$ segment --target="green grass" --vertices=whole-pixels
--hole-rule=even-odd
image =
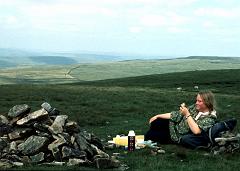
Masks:
[[[183,102],[190,105],[194,102],[197,91],[192,87],[197,84],[201,90],[210,89],[215,93],[218,105],[219,120],[234,116],[240,121],[240,110],[239,106],[240,96],[239,86],[240,78],[240,68],[233,70],[224,70],[200,71],[152,75],[90,82],[51,85],[47,84],[32,84],[0,85],[0,104],[1,102],[0,114],[6,114],[10,108],[17,104],[21,104],[25,103],[32,107],[32,111],[39,109],[41,104],[45,101],[49,102],[52,106],[58,108],[62,114],[67,114],[70,120],[76,120],[82,128],[93,133],[106,142],[118,134],[127,134],[130,129],[134,129],[137,134],[144,134],[148,129],[148,119],[152,116],[158,113],[168,112],[174,110],[178,110],[178,105]],[[238,170],[240,158],[240,153],[230,154],[226,154],[219,156],[205,155],[206,151],[198,150],[190,150],[174,145],[162,145],[163,149],[166,150],[166,154],[155,156],[151,155],[150,149],[137,150],[131,154],[122,149],[116,149],[106,151],[110,154],[114,152],[119,152],[125,157],[120,160],[124,162],[133,170],[203,170],[205,169],[215,171],[220,169],[225,170]],[[74,167],[54,167],[50,169],[62,170],[67,169],[69,170],[80,169],[84,170],[84,168]],[[26,167],[25,170],[50,170],[45,166],[37,167]],[[240,128],[239,123],[234,131],[239,132]],[[177,91],[176,87],[183,87],[183,91]]]

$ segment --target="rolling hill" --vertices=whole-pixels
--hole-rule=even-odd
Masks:
[[[157,59],[153,60],[129,60],[110,62],[86,63],[70,64],[76,62],[70,58],[60,60],[56,60],[63,57],[45,58],[37,58],[34,60],[38,63],[43,63],[44,59],[48,65],[22,65],[10,68],[4,68],[0,69],[0,84],[36,83],[53,84],[63,83],[80,82],[110,79],[132,77],[156,74],[172,73],[179,72],[192,71],[211,70],[240,69],[240,58],[226,58],[218,57],[214,58],[210,57],[204,57],[200,58],[192,57],[172,59],[167,59],[161,60]],[[68,61],[68,65],[62,65],[63,63],[67,64]],[[54,62],[59,64],[53,65]]]
[[[137,56],[127,56],[104,54],[71,53],[58,53],[34,52],[11,49],[0,49],[0,84],[36,83],[51,84],[67,83],[91,81],[141,76],[156,74],[172,73],[177,72],[208,70],[231,69],[240,69],[240,57],[199,56],[182,57],[173,59],[157,59],[137,59]]]
[[[89,63],[102,62],[117,61],[126,59],[127,57],[120,56],[118,55],[105,54],[85,53],[63,53],[41,52],[36,52],[26,51],[14,49],[8,49],[0,48],[0,68],[5,68],[22,66],[45,65],[65,65],[81,63]]]

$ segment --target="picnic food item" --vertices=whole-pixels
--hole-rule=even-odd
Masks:
[[[181,107],[186,107],[186,105],[187,104],[183,103],[182,102]]]

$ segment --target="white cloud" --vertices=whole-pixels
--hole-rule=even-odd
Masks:
[[[43,4],[43,3],[38,4],[34,3],[27,6],[26,5],[22,5],[18,7],[18,14],[22,17],[22,21],[27,27],[35,29],[45,30],[52,31],[59,31],[63,32],[70,31],[78,31],[83,30],[90,27],[94,28],[97,24],[104,23],[106,19],[110,19],[115,16],[114,9],[108,8],[101,6],[97,6],[97,4],[93,4],[91,5],[87,3],[79,4],[80,3],[74,4],[70,2],[66,4],[60,3]]]
[[[199,0],[180,0],[182,1],[176,0],[100,0],[102,1],[96,0],[88,0],[88,3],[92,4],[96,3],[95,4],[99,3],[104,4],[113,5],[117,7],[118,6],[125,6],[125,7],[129,5],[131,6],[132,5],[136,6],[137,5],[142,5],[146,6],[151,5],[160,5],[165,7],[170,6],[176,7],[177,6],[184,6],[189,5]],[[74,0],[72,1],[69,2],[77,2],[86,1],[84,0]]]
[[[133,26],[134,27],[130,27],[129,30],[131,33],[139,33],[143,30],[142,29],[141,27]]]
[[[16,17],[14,16],[7,16],[6,19],[6,23],[10,25],[16,25],[18,22]]]
[[[34,5],[30,7],[22,7],[23,12],[24,12],[29,15],[33,14],[35,16],[39,15],[40,16],[61,16],[66,15],[64,16],[81,15],[89,15],[93,14],[100,15],[110,15],[110,16],[114,14],[114,10],[109,8],[107,8],[100,6],[88,4],[55,4],[51,5],[45,4],[41,4],[43,5]]]
[[[140,19],[142,24],[145,26],[155,27],[158,26],[162,26],[167,24],[167,20],[166,17],[159,15],[146,15],[144,16]]]
[[[174,8],[189,5],[197,0],[182,0],[181,2],[178,0],[112,0],[64,0],[44,0],[40,1],[30,0],[10,0],[8,1],[0,1],[0,12],[1,10],[1,5],[13,9],[17,12],[14,14],[7,14],[12,17],[15,15],[21,17],[21,23],[27,27],[31,27],[35,29],[60,30],[74,30],[79,30],[79,27],[83,27],[87,26],[92,27],[102,24],[108,25],[107,21],[121,22],[121,25],[128,25],[128,23],[138,24],[142,23],[145,26],[150,26],[152,27],[166,25],[178,25],[184,23],[186,19],[185,17],[169,13],[170,8]],[[162,16],[158,12],[151,15],[151,11],[159,11],[163,13],[168,12]],[[129,29],[136,33],[134,29]],[[75,29],[74,26],[78,27]]]
[[[19,29],[24,27],[23,23],[21,22],[20,21],[18,17],[11,15],[6,15],[8,16],[4,16],[0,17],[0,20],[1,28],[8,29]]]
[[[240,34],[240,30],[237,28],[213,28],[215,29],[207,30],[207,31],[213,35],[217,35],[223,37],[227,37],[225,38],[230,37],[232,38],[239,35]]]
[[[167,29],[168,32],[173,33],[187,33],[191,32],[191,30],[186,28],[170,27]]]
[[[161,14],[153,15],[155,14],[149,15],[145,15],[141,17],[140,21],[144,26],[155,27],[167,26],[182,25],[188,22],[190,20],[187,17],[181,16],[174,13],[168,13],[170,14],[159,15]]]
[[[111,2],[115,3],[119,5],[120,4],[125,5],[131,3],[129,4],[133,4],[137,5],[135,4],[150,5],[148,4],[153,5],[160,5],[165,7],[169,7],[184,6],[190,5],[195,2],[199,0],[180,0],[182,1],[178,0],[113,0],[115,1],[111,0],[102,0],[106,2]]]
[[[204,21],[202,24],[203,27],[206,28],[212,28],[216,27],[216,24],[214,22],[210,21]]]
[[[239,17],[240,15],[240,9],[238,8],[229,9],[219,8],[200,8],[198,9],[193,13],[198,16],[215,17],[223,17],[230,18]]]
[[[181,24],[179,25],[187,23],[189,21],[189,17],[187,17],[175,14],[176,13],[171,13],[169,16],[171,23],[172,21],[175,26],[175,24],[177,25]]]

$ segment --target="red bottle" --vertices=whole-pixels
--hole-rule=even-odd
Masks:
[[[135,133],[132,129],[130,132],[129,130],[128,137],[128,151],[134,151],[135,149]]]

